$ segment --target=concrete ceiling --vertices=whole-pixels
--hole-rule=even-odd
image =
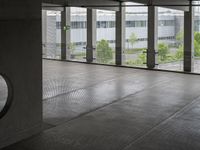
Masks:
[[[151,1],[153,5],[189,5],[189,0],[122,0],[124,1],[135,2],[139,3],[148,4],[149,2],[150,1]]]
[[[127,2],[134,2],[144,4],[146,5],[150,3],[148,2],[151,1],[151,4],[157,6],[161,6],[169,8],[181,10],[186,11],[188,11],[190,7],[184,5],[190,5],[189,4],[189,0],[41,0],[44,2],[42,3],[57,4],[63,6],[74,6],[81,7],[79,6],[91,7],[93,6],[97,8],[101,8],[113,10],[117,11],[118,9],[116,6],[119,6],[120,2],[120,1]],[[177,6],[179,5],[183,5],[185,6]],[[115,6],[115,7],[112,8],[112,6]],[[104,6],[108,6],[107,8]],[[173,5],[175,6],[172,6]]]
[[[189,0],[43,0],[44,3],[62,4],[65,5],[67,4],[72,5],[115,5],[119,4],[120,1],[129,2],[133,2],[145,4],[149,4],[149,1],[152,1],[152,4],[155,5],[189,5]]]

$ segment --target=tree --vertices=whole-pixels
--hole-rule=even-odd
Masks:
[[[194,34],[194,38],[200,45],[200,32],[195,32]]]
[[[184,37],[184,33],[185,32],[181,31],[176,35],[176,39],[178,43],[178,47],[179,46],[183,44]]]
[[[176,52],[175,56],[175,60],[179,59],[177,60],[183,59],[183,45],[182,45],[180,46],[179,46],[178,50]]]
[[[199,57],[200,55],[200,32],[195,32],[194,35],[194,56]],[[181,52],[180,48],[184,49],[183,48],[182,44],[183,45],[184,34],[182,30],[181,32],[178,33],[176,37],[176,40],[179,41],[179,50],[176,52],[181,54]]]
[[[200,56],[200,32],[195,32],[194,35],[194,54],[197,58],[198,57]]]
[[[128,41],[129,41],[133,49],[133,45],[137,42],[137,35],[136,37],[135,33],[132,33],[130,36]]]
[[[97,46],[96,50],[97,48],[97,61],[101,63],[107,63],[111,60],[113,59],[113,54],[111,46],[110,48],[109,45],[108,41],[107,41],[103,39],[102,40],[98,42]]]
[[[169,52],[169,48],[167,44],[163,43],[159,43],[158,46],[158,51],[160,58],[161,62],[162,61],[166,60],[167,56],[167,55]]]

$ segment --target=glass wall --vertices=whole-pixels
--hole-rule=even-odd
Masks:
[[[115,12],[113,11],[100,10],[96,10],[96,49],[94,52],[94,58],[95,58],[94,62],[102,64],[115,64],[115,25]]]
[[[57,59],[61,59],[61,30],[60,26],[61,16],[61,12],[59,11],[49,11],[43,10],[43,17],[42,15],[43,21],[42,19],[43,23],[43,58]]]
[[[173,9],[158,7],[158,39],[157,43],[158,57],[158,69],[179,71],[183,71],[184,27],[184,12],[182,11]],[[126,2],[124,10],[125,12],[125,33],[124,48],[122,56],[122,64],[125,66],[146,67],[146,54],[148,41],[148,8],[137,3]],[[116,20],[116,15],[115,11],[102,10],[98,9],[96,11],[96,40],[96,46],[94,50],[94,62],[102,64],[115,64]],[[65,10],[67,10],[66,25],[63,30],[66,31],[67,38],[66,42],[67,44],[67,59],[77,61],[86,61],[87,30],[87,8],[70,7]],[[46,10],[42,10],[42,30],[43,54],[43,58],[57,59],[61,59],[61,11]],[[194,28],[194,47],[193,51],[194,53],[194,72],[200,73],[200,6],[193,6],[194,16],[193,22]],[[200,2],[195,2],[195,4],[200,4]],[[130,6],[132,5],[141,5],[139,6]]]
[[[147,40],[148,12],[148,8],[146,7],[138,6],[140,7],[132,6],[127,6],[130,5],[139,5],[141,4],[128,2],[124,4],[128,7],[125,7],[125,48],[123,52],[123,65],[128,66],[146,67],[146,53],[145,53],[147,49]]]
[[[196,73],[200,73],[200,6],[195,6],[194,8],[193,6],[194,14],[194,18],[193,22],[194,28],[193,27],[194,31],[194,72]],[[196,2],[194,3],[199,5],[200,3],[200,2]]]
[[[184,13],[185,12],[176,10],[164,8],[159,7],[158,10],[158,58],[158,67],[159,69],[170,70],[179,71],[183,71],[183,50],[184,44],[183,46],[184,32]]]
[[[67,33],[67,41],[71,41],[66,43],[68,44],[67,45],[69,50],[67,54],[68,56],[66,57],[70,60],[81,61],[86,61],[86,49],[87,31],[87,9],[85,8],[71,7],[69,12],[70,12],[70,19],[68,18],[67,22],[68,30],[66,31]]]

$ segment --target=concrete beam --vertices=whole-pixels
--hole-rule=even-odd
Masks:
[[[103,6],[101,5],[105,6],[109,6],[118,5],[118,7],[120,3],[119,1],[111,0],[68,0],[67,4],[70,6],[91,6],[89,5],[96,6]]]
[[[107,10],[110,11],[120,11],[119,6],[115,6],[117,5],[110,7],[101,7],[97,6],[89,7],[85,6],[86,8],[93,9]]]
[[[46,3],[42,3],[42,9],[45,10],[59,11],[64,11],[64,9],[63,5],[52,4]]]
[[[83,7],[91,9],[99,9],[104,10],[119,11],[119,5],[120,5],[119,1],[109,0],[69,0],[67,4],[69,6],[79,7]]]
[[[53,6],[57,5],[64,6],[67,4],[67,0],[42,0],[42,3],[46,4],[44,3],[46,3]]]
[[[146,5],[149,3],[149,0],[121,0],[124,2],[129,2],[138,3]]]
[[[48,9],[52,7],[52,8],[55,7],[64,6],[79,7],[83,7],[93,9],[99,9],[106,10],[119,11],[119,8],[118,7],[120,3],[118,2],[120,1],[108,0],[42,0],[43,4],[43,7]],[[108,7],[106,7],[104,6],[108,6]],[[113,6],[111,7],[109,7],[109,6]],[[90,7],[91,6],[93,7]]]
[[[158,6],[162,7],[161,6],[165,8],[175,9],[176,10],[189,11],[189,6],[177,6],[180,5],[189,5],[188,1],[187,0],[181,1],[183,0],[161,0],[163,1],[159,0],[152,0],[152,1],[151,5],[154,6]],[[124,0],[124,2],[129,2],[138,3],[142,4],[147,5],[149,4],[149,0],[130,0],[132,1],[128,0]],[[175,6],[170,6],[173,5]]]
[[[188,5],[189,7],[189,0],[152,0],[152,4],[155,5]]]
[[[189,11],[189,6],[166,6],[163,8],[167,8],[176,10],[185,11]]]

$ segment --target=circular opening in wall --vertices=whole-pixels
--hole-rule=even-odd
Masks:
[[[9,107],[11,103],[11,96],[12,96],[11,92],[11,88],[10,83],[8,79],[5,75],[1,74],[0,75],[0,118],[4,116],[8,110]]]

